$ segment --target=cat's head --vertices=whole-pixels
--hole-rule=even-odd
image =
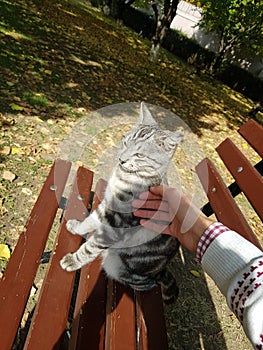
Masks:
[[[150,112],[143,102],[141,106],[139,121],[124,137],[122,141],[122,145],[119,156],[119,168],[128,174],[135,174],[143,178],[157,177],[155,176],[158,175],[162,177],[166,175],[167,167],[178,145],[183,140],[183,131],[181,130],[174,132],[167,130],[162,130],[152,116]]]

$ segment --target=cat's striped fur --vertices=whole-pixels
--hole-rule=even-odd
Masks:
[[[108,183],[103,200],[96,210],[82,222],[75,220],[68,220],[67,229],[74,234],[85,235],[90,232],[94,232],[80,248],[77,252],[65,256],[61,261],[62,268],[68,271],[73,271],[92,261],[101,253],[102,259],[102,265],[108,276],[137,290],[148,290],[159,284],[163,285],[166,292],[164,295],[177,293],[177,288],[174,279],[168,271],[166,265],[177,252],[179,244],[175,238],[165,235],[159,235],[140,226],[139,219],[133,216],[132,200],[137,197],[141,192],[146,191],[152,186],[167,182],[167,168],[177,146],[183,136],[183,132],[179,130],[175,133],[161,129],[152,117],[146,106],[142,103],[139,123],[128,132],[123,140],[118,162]]]

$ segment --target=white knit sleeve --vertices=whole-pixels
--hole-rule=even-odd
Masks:
[[[205,271],[210,275],[226,298],[228,305],[236,315],[243,326],[245,332],[252,343],[255,349],[263,350],[263,252],[238,234],[219,223],[214,223],[206,231],[200,241],[196,259],[200,260]]]

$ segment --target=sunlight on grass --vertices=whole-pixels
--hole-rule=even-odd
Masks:
[[[74,55],[71,55],[71,59],[75,62],[80,64],[89,66],[101,68],[102,70],[102,65],[100,63],[90,60],[84,61],[80,58]]]
[[[16,32],[13,28],[12,30],[2,27],[1,25],[0,29],[0,33],[1,31],[2,33],[15,39],[16,40],[27,40],[32,41],[32,39],[31,37],[21,33]]]
[[[117,33],[115,29],[115,28],[112,30],[107,29],[105,25],[103,23],[101,24],[97,23],[93,23],[93,26],[97,28],[99,29],[97,30],[101,30],[106,34],[107,34],[116,38],[118,38],[120,33]]]
[[[229,97],[236,102],[241,103],[249,109],[251,108],[251,103],[250,105],[249,101],[245,101],[245,99],[241,100],[240,95],[240,94],[235,91],[231,90],[230,88],[228,91],[228,93]]]
[[[62,9],[60,10],[67,14],[74,17],[77,17],[78,15],[72,12],[68,11],[64,9]]]
[[[75,28],[80,31],[84,31],[84,28],[76,25],[74,25],[74,29]]]

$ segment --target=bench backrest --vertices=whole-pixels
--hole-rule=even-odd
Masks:
[[[257,237],[246,220],[243,214],[234,199],[229,189],[234,189],[235,193],[243,192],[251,204],[261,220],[263,220],[263,195],[262,160],[261,160],[255,168],[231,140],[228,138],[216,148],[219,155],[235,180],[234,184],[228,188],[211,160],[207,159],[202,160],[196,167],[196,171],[198,175],[209,200],[212,210],[216,215],[219,221],[242,235],[260,248],[260,244]],[[257,124],[254,120],[250,120],[240,128],[239,132],[242,136],[257,153],[262,158],[263,156],[263,127]]]

